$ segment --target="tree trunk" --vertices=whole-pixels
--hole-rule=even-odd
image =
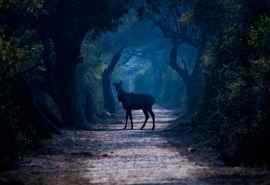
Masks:
[[[188,115],[192,115],[192,113],[196,112],[198,108],[201,99],[201,95],[203,91],[203,77],[201,65],[201,58],[203,53],[203,49],[199,49],[199,54],[197,58],[196,63],[192,72],[189,76],[189,79],[187,84],[186,85],[188,95],[187,100],[187,113]]]
[[[61,111],[65,125],[74,126],[75,122],[75,107],[74,103],[75,79],[76,64],[78,63],[80,51],[80,46],[75,44],[59,40],[55,42],[56,56],[56,63],[55,68],[53,72],[54,76],[54,81],[53,85],[56,90],[56,99]]]
[[[189,117],[195,112],[196,112],[198,107],[201,96],[202,90],[202,86],[201,81],[203,81],[199,78],[190,77],[189,81],[186,84],[185,82],[186,87],[186,91],[187,95],[186,100],[186,116]]]
[[[170,53],[170,62],[169,64],[172,69],[175,70],[182,79],[185,85],[186,91],[186,105],[185,109],[186,109],[185,113],[185,117],[189,117],[196,111],[200,98],[201,90],[202,86],[201,81],[202,83],[201,76],[201,69],[200,65],[201,55],[199,55],[193,71],[190,75],[187,68],[179,66],[177,63],[178,49],[178,45],[177,41],[173,41],[173,46]]]
[[[115,102],[113,96],[111,82],[111,75],[105,70],[102,76],[103,88],[104,105],[104,109],[107,111],[111,113],[115,113],[116,109],[115,111]]]
[[[112,89],[111,77],[114,69],[116,65],[120,59],[124,48],[121,48],[113,57],[111,62],[108,67],[104,70],[102,77],[103,87],[104,107],[105,110],[111,113],[115,113],[116,109],[115,102],[113,94]]]

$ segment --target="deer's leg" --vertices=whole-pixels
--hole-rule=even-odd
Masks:
[[[144,109],[143,108],[143,112],[145,116],[145,120],[143,126],[142,124],[141,130],[143,130],[149,118],[149,116],[146,110]]]
[[[128,111],[126,111],[126,117],[124,130],[125,128],[126,130],[127,126],[129,115]]]
[[[156,129],[155,128],[155,115],[151,107],[149,110],[149,112],[151,116],[153,121],[153,125],[152,130]]]
[[[133,121],[132,114],[132,110],[129,110],[129,115],[131,122],[131,129],[133,129]]]

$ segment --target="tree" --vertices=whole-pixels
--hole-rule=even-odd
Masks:
[[[160,1],[148,0],[146,6],[139,8],[138,13],[143,17],[149,18],[155,25],[159,27],[163,34],[165,38],[171,39],[172,44],[172,48],[170,52],[170,59],[169,64],[171,68],[175,70],[183,80],[185,84],[186,88],[186,94],[187,98],[186,105],[186,115],[189,117],[195,111],[200,99],[200,95],[202,91],[202,80],[201,57],[202,57],[207,39],[207,35],[203,28],[197,26],[192,20],[193,16],[192,12],[193,8],[193,4],[189,1]],[[195,62],[195,64],[191,74],[187,68],[186,62],[182,60],[182,65],[178,65],[178,49],[181,44],[187,44],[197,49],[197,59]]]
[[[116,52],[107,68],[104,71],[102,75],[103,88],[104,106],[105,110],[109,111],[111,113],[115,113],[115,102],[114,97],[112,92],[112,88],[111,77],[115,67],[119,61],[121,57],[122,53],[124,49],[125,48],[121,48],[118,52]]]
[[[1,145],[4,149],[0,156],[0,168],[9,164],[10,161],[19,156],[27,148],[35,146],[40,140],[48,137],[52,131],[56,131],[55,126],[51,121],[41,110],[36,100],[33,96],[33,90],[30,83],[32,79],[42,79],[43,75],[42,70],[44,66],[42,59],[43,46],[38,38],[36,23],[44,8],[43,5],[43,1],[6,1],[0,0],[0,22],[1,26],[0,31],[0,98],[1,105],[0,112],[0,138]]]
[[[197,1],[194,14],[198,24],[203,25],[210,34],[215,36],[209,43],[210,48],[203,61],[205,65],[205,71],[204,75],[205,81],[205,91],[201,106],[197,114],[194,118],[194,129],[203,134],[205,140],[209,140],[212,148],[216,149],[224,161],[231,165],[246,164],[262,164],[269,163],[269,153],[267,149],[269,145],[269,97],[269,71],[270,67],[269,58],[269,47],[268,43],[270,35],[269,1],[238,0],[234,1],[227,0],[221,1],[212,1],[203,0]]]
[[[117,26],[120,17],[127,12],[129,1],[123,0],[118,1],[100,0],[93,1],[81,0],[37,0],[33,1],[25,0],[14,0],[12,1],[0,0],[0,92],[0,99],[1,105],[0,109],[1,125],[0,124],[1,145],[5,148],[5,152],[1,152],[0,169],[9,159],[13,159],[22,153],[26,147],[32,146],[38,142],[43,138],[49,136],[52,131],[57,131],[56,127],[58,120],[53,111],[56,106],[54,100],[58,105],[66,123],[73,123],[75,111],[73,106],[74,74],[78,62],[80,62],[80,46],[86,32],[92,30],[96,36],[101,32],[111,29]],[[54,55],[56,55],[56,59],[54,62]],[[48,102],[49,106],[43,104]]]
[[[114,27],[119,23],[119,19],[123,14],[127,12],[129,1],[116,1],[111,2],[107,0],[98,0],[94,1],[82,0],[79,1],[75,0],[61,0],[57,1],[48,1],[46,5],[47,9],[47,13],[42,17],[42,21],[40,25],[42,35],[46,42],[47,39],[52,39],[55,48],[56,58],[56,63],[52,72],[53,86],[56,101],[59,106],[66,124],[74,124],[75,117],[74,104],[75,104],[74,93],[75,85],[74,76],[76,69],[76,65],[81,62],[80,55],[81,42],[82,42],[87,32],[92,31],[96,37],[101,32],[108,30]]]
[[[181,64],[182,63],[181,67],[177,62],[179,45],[177,42],[174,42],[172,48],[170,52],[170,59],[169,64],[172,69],[175,70],[182,79],[185,84],[187,96],[186,105],[186,116],[190,116],[196,109],[196,107],[200,98],[200,93],[202,93],[202,83],[201,85],[202,77],[201,68],[197,66],[201,64],[197,61],[192,72],[189,72],[186,61],[185,61],[182,56]]]

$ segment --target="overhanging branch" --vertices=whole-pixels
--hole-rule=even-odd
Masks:
[[[188,74],[187,71],[177,64],[178,47],[179,47],[178,43],[175,41],[173,41],[173,46],[170,52],[170,59],[169,63],[170,67],[178,73],[185,82],[188,78]]]

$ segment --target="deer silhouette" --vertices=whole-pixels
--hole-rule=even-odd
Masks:
[[[126,120],[124,129],[128,128],[127,127],[128,122],[128,118],[130,118],[131,124],[131,129],[133,129],[132,110],[142,110],[145,116],[145,120],[143,126],[142,124],[141,130],[143,130],[149,118],[149,112],[151,116],[153,121],[152,131],[153,130],[155,129],[155,115],[152,109],[153,104],[155,103],[155,99],[150,95],[146,94],[143,94],[129,93],[124,90],[122,86],[122,82],[118,82],[120,83],[114,83],[115,88],[117,93],[118,100],[122,103],[122,105],[126,112]]]

